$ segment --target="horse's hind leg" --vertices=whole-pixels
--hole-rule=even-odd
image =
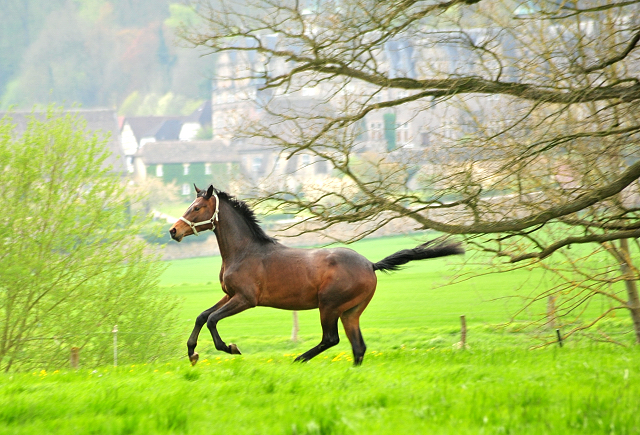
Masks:
[[[212,336],[216,349],[232,354],[239,354],[241,353],[235,344],[231,344],[227,346],[221,338],[217,330],[217,323],[224,318],[237,314],[256,305],[252,304],[243,297],[236,293],[228,302],[219,309],[210,314],[206,322]]]
[[[366,346],[362,336],[359,324],[359,317],[369,301],[367,299],[366,303],[358,305],[344,312],[341,317],[345,332],[351,344],[354,360],[354,365],[361,365],[366,351]]]
[[[323,334],[321,342],[316,346],[296,358],[295,361],[300,362],[305,362],[316,356],[325,350],[338,344],[339,342],[339,337],[337,324],[339,315],[336,311],[324,309],[320,307],[321,323]]]
[[[195,351],[197,344],[197,340],[200,332],[202,328],[206,323],[211,313],[217,310],[222,306],[229,300],[229,296],[225,295],[221,300],[212,307],[202,312],[196,319],[194,328],[187,342],[188,354],[191,364],[194,365],[197,363],[199,356]]]

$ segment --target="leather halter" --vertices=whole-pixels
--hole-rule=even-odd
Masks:
[[[210,223],[212,226],[211,231],[214,231],[216,227],[215,225],[215,221],[218,221],[219,205],[219,200],[215,192],[212,194],[215,198],[216,203],[215,210],[211,218],[207,220],[195,223],[190,222],[190,221],[183,217],[178,218],[190,226],[194,234],[197,236],[199,235],[195,227],[202,225]],[[195,199],[194,202],[195,204]]]

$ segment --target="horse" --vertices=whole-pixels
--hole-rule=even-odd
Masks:
[[[354,365],[362,364],[366,349],[359,324],[360,317],[374,295],[377,283],[376,271],[390,272],[411,261],[462,254],[464,250],[460,244],[440,239],[433,240],[411,249],[401,250],[375,263],[351,249],[341,247],[331,248],[305,249],[287,247],[265,233],[252,210],[245,202],[210,185],[205,191],[194,184],[196,197],[184,214],[169,230],[172,239],[179,243],[184,237],[211,229],[215,234],[222,258],[222,265],[219,278],[224,295],[221,300],[197,317],[194,328],[187,342],[187,353],[192,366],[197,363],[199,356],[195,351],[199,334],[205,323],[211,333],[216,349],[231,354],[241,354],[236,344],[225,344],[216,329],[220,320],[257,306],[263,306],[289,310],[302,310],[319,309],[322,332],[321,343],[295,358],[299,362],[305,362],[339,343],[338,322],[340,318],[352,348]]]

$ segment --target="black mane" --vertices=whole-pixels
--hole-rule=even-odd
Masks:
[[[220,201],[225,201],[241,216],[246,223],[255,239],[264,243],[277,243],[276,239],[266,234],[264,230],[260,227],[259,221],[255,215],[254,211],[250,208],[248,204],[234,196],[214,188],[216,194]],[[203,196],[207,193],[205,189],[197,196]]]

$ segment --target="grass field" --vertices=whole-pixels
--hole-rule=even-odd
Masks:
[[[306,364],[292,364],[294,357],[318,343],[321,335],[317,310],[300,313],[300,343],[291,343],[291,312],[255,308],[220,322],[219,329],[224,341],[237,343],[244,355],[235,357],[215,351],[206,327],[201,334],[198,349],[202,360],[193,368],[182,354],[172,361],[114,367],[84,367],[77,371],[68,370],[0,375],[0,434],[44,433],[147,434],[405,434],[511,433],[516,434],[599,433],[640,434],[640,349],[571,339],[565,345],[529,350],[536,343],[531,335],[514,332],[516,328],[499,328],[521,303],[504,295],[528,293],[548,284],[546,275],[525,270],[490,276],[442,287],[461,267],[459,260],[450,258],[413,263],[403,271],[388,275],[380,274],[377,293],[360,320],[368,350],[362,367],[352,368],[350,347],[341,330],[341,343]],[[175,336],[184,343],[197,315],[222,297],[218,282],[219,257],[174,261],[162,277],[162,289],[185,299]],[[419,242],[406,237],[361,241],[355,248],[373,261]],[[460,350],[454,345],[460,340],[460,314],[467,316],[469,350]]]

